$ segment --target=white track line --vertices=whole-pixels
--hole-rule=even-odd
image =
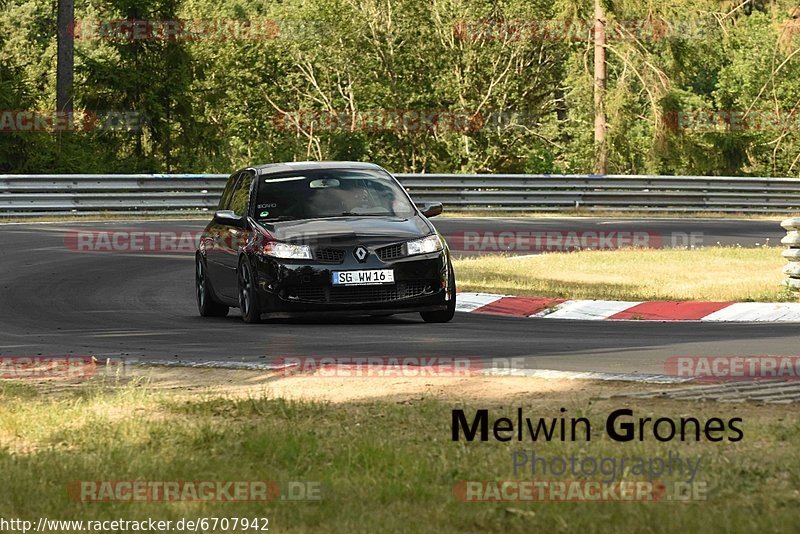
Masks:
[[[800,303],[734,303],[727,307],[712,313],[700,320],[704,321],[715,322],[725,321],[748,322],[795,322],[800,321]]]
[[[598,320],[604,320],[611,316],[641,303],[641,302],[612,301],[602,300],[569,300],[556,306],[554,311],[548,313],[545,311],[535,315],[537,317],[544,317],[550,319]]]
[[[499,300],[505,296],[503,295],[495,294],[473,293],[457,293],[456,302],[456,311],[463,312],[471,312],[480,307],[490,304]]]

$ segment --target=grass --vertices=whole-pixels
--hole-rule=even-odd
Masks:
[[[5,482],[0,487],[0,518],[118,519],[220,517],[269,517],[271,531],[284,532],[474,532],[497,531],[530,532],[532,525],[551,532],[652,532],[697,531],[701,523],[708,532],[793,532],[800,502],[800,418],[795,408],[637,400],[632,406],[637,416],[742,417],[745,439],[737,443],[662,443],[653,439],[623,444],[610,441],[601,429],[611,410],[631,404],[619,401],[579,401],[574,391],[536,396],[505,405],[431,399],[403,402],[381,401],[339,404],[288,401],[267,396],[239,399],[209,394],[190,396],[129,385],[118,389],[91,386],[60,394],[41,394],[34,388],[0,382],[0,468]],[[708,500],[691,503],[464,503],[453,498],[453,485],[460,480],[513,480],[512,459],[514,449],[532,449],[544,456],[665,457],[670,452],[703,459],[697,478],[709,484]],[[74,503],[67,497],[66,486],[73,480],[300,480],[321,482],[322,498],[319,502],[227,503]],[[591,442],[455,443],[450,440],[450,411],[453,407],[490,408],[497,417],[511,414],[521,405],[528,415],[555,417],[564,406],[571,415],[590,418],[594,434]]]
[[[781,249],[772,247],[749,248],[729,247],[708,247],[695,249],[666,249],[591,251],[545,254],[520,258],[497,255],[458,259],[454,263],[459,290],[573,299],[739,301],[774,302],[797,300],[782,284],[784,277],[781,271],[786,262],[780,255]]]

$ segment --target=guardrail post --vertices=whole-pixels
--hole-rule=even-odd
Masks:
[[[790,262],[783,268],[783,273],[787,275],[785,283],[791,290],[800,290],[800,218],[791,218],[783,221],[781,225],[788,233],[780,242],[788,247],[781,255]]]

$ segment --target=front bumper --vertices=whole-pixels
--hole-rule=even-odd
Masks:
[[[348,252],[340,263],[325,263],[307,260],[288,260],[255,254],[250,260],[256,274],[259,299],[264,315],[279,316],[314,313],[355,315],[428,311],[437,311],[446,309],[449,299],[455,297],[446,286],[449,272],[448,253],[446,249],[439,252],[384,261],[371,254],[364,263],[358,261]],[[395,282],[391,284],[348,286],[332,286],[332,272],[339,271],[393,269]]]

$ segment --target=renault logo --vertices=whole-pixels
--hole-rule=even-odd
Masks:
[[[354,251],[354,255],[359,262],[364,263],[368,255],[368,252],[366,248],[362,246],[358,246]]]

